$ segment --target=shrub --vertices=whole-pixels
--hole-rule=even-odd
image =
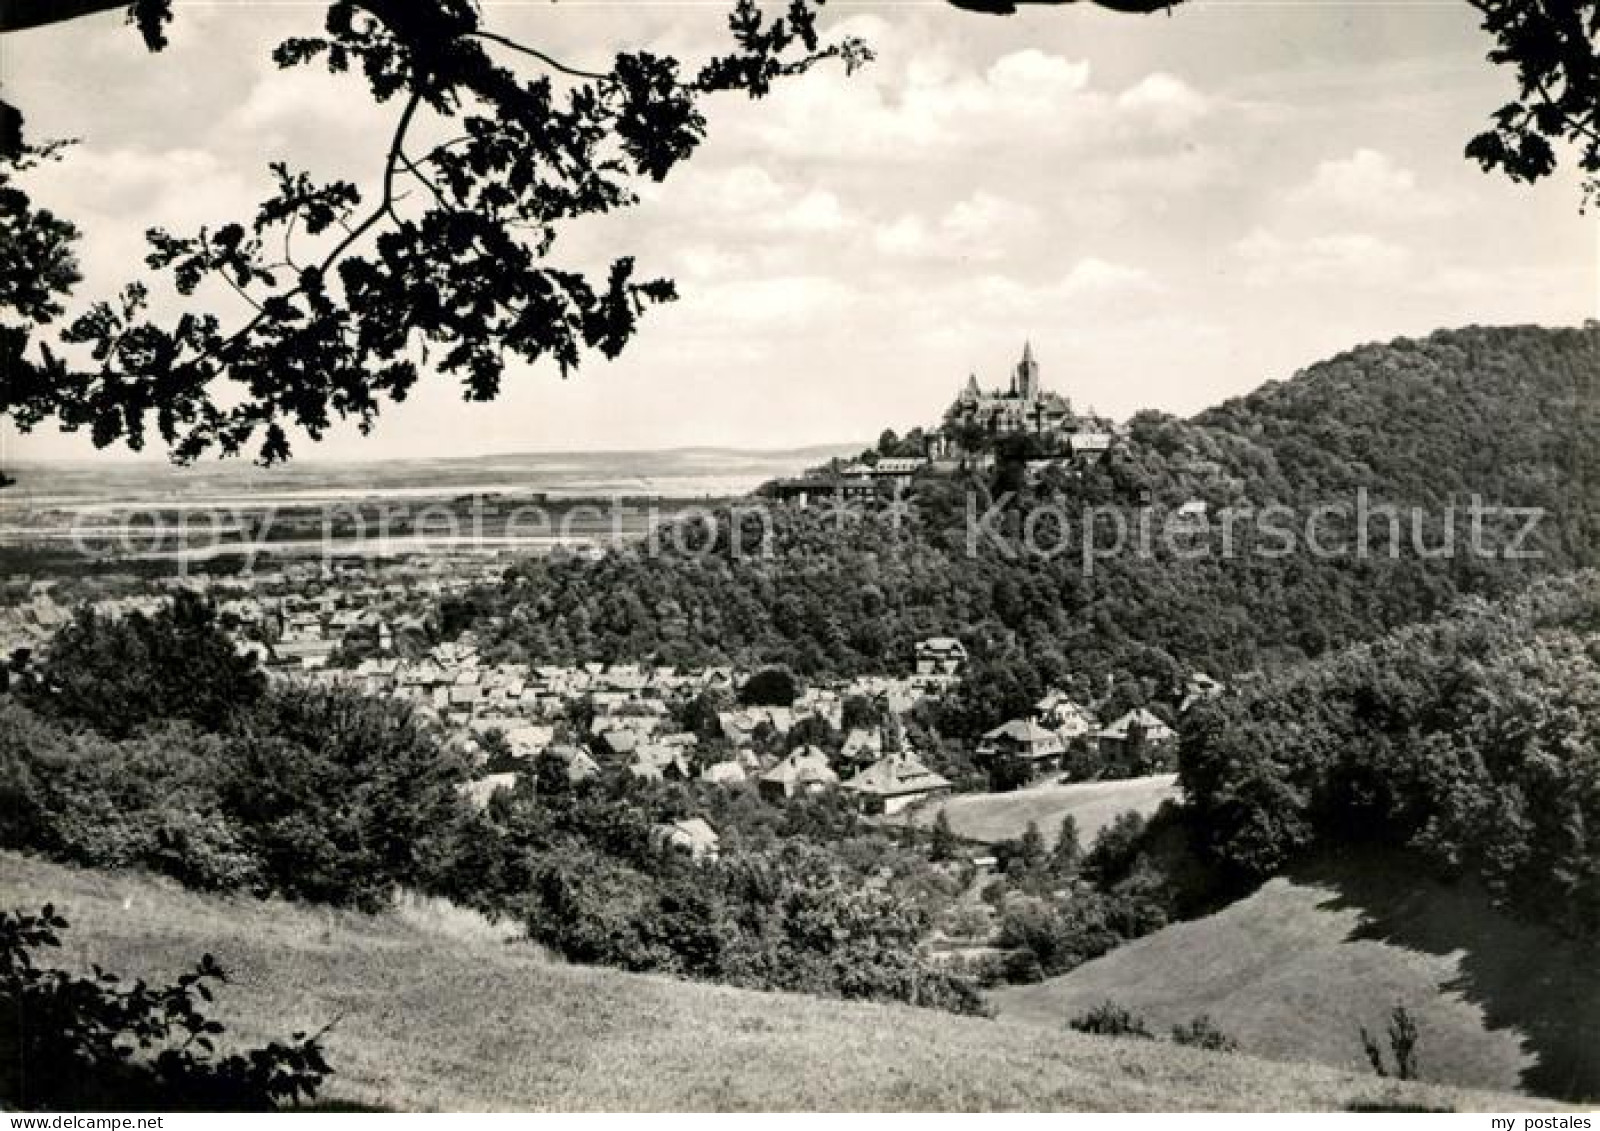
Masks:
[[[1010,792],[1026,786],[1032,779],[1032,772],[1028,763],[1020,758],[1010,757],[998,757],[991,762],[988,769],[988,787],[990,792]]]
[[[1082,867],[1083,853],[1077,821],[1073,815],[1067,814],[1062,818],[1056,843],[1051,854],[1050,867],[1051,873],[1059,878],[1070,878],[1076,876]]]
[[[1100,830],[1083,859],[1082,868],[1085,874],[1103,888],[1109,888],[1127,876],[1133,869],[1140,852],[1142,839],[1145,829],[1145,819],[1137,812],[1130,811],[1120,815]]]
[[[222,733],[204,732],[191,723],[149,723],[138,736],[116,741],[90,730],[64,731],[58,723],[14,701],[0,699],[0,843],[97,868],[142,867],[172,876],[190,887],[212,890],[239,889],[373,909],[383,906],[398,883],[442,894],[446,876],[460,877],[444,848],[470,849],[455,832],[471,811],[455,788],[467,772],[409,709],[343,692],[277,689],[232,717]]]
[[[1387,1033],[1389,1047],[1394,1060],[1394,1076],[1401,1080],[1416,1080],[1418,1067],[1417,1054],[1419,1031],[1414,1018],[1403,1005],[1396,1005],[1391,1012]],[[1377,1039],[1363,1025],[1359,1031],[1364,1050],[1376,1074],[1382,1078],[1390,1075]]]
[[[1046,974],[1037,955],[1032,949],[1023,948],[1012,951],[1006,956],[1002,970],[1005,979],[1008,983],[1018,985],[1031,985],[1044,981]]]
[[[134,612],[119,618],[103,617],[86,605],[53,638],[28,697],[50,713],[82,722],[112,739],[125,738],[153,720],[187,720],[206,730],[219,730],[234,712],[255,702],[264,692],[265,680],[252,657],[240,655],[217,622],[214,607],[192,593],[180,592],[170,603],[150,615]]]
[[[346,692],[295,689],[272,692],[228,733],[228,767],[218,775],[223,804],[245,832],[271,890],[282,895],[374,910],[386,905],[396,885],[404,884],[435,892],[438,884],[427,872],[435,857],[431,847],[466,817],[468,807],[456,787],[468,777],[465,762],[444,748],[411,708]]]
[[[1096,1035],[1145,1039],[1155,1039],[1143,1019],[1120,1005],[1108,1000],[1070,1021],[1069,1026],[1072,1030]]]
[[[201,1003],[212,1001],[212,986],[227,979],[210,954],[170,986],[152,987],[139,980],[125,987],[117,976],[96,967],[92,979],[38,966],[34,957],[42,948],[57,947],[68,922],[47,904],[38,915],[0,911],[0,1105],[13,1110],[124,1110],[265,1111],[313,1098],[330,1068],[324,1058],[319,1035],[295,1034],[289,1043],[276,1042],[243,1053],[217,1054],[215,1039],[224,1033],[224,1025],[208,1016]]]
[[[1239,1043],[1216,1026],[1209,1015],[1201,1014],[1193,1018],[1184,1025],[1174,1026],[1171,1032],[1172,1039],[1176,1044],[1214,1051],[1229,1052],[1237,1051]]]
[[[741,702],[748,705],[790,707],[802,691],[794,672],[782,667],[770,667],[757,672],[740,689],[739,697]]]
[[[1050,900],[1023,896],[1009,900],[1003,910],[998,942],[1001,947],[1013,949],[1032,958],[1032,964],[1020,958],[1008,966],[1008,972],[1016,971],[1019,981],[1036,981],[1071,969],[1083,960],[1082,950],[1067,918]],[[1031,975],[1034,968],[1039,969],[1038,977]]]

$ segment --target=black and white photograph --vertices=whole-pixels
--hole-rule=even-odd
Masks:
[[[186,1131],[292,1111],[326,1122],[592,1113],[956,1113],[976,1127],[1019,1113],[1148,1114],[1164,1127],[1253,1112],[1437,1122],[1484,1131],[1593,1131],[1600,1104],[1600,0],[0,0],[0,1111],[8,1129]]]

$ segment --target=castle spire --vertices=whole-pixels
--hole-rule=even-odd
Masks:
[[[1031,349],[1031,340],[1025,340],[1023,356],[1017,367],[1013,381],[1013,389],[1023,399],[1030,402],[1036,400],[1040,393],[1039,368]]]

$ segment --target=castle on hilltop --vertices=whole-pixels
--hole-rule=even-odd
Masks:
[[[983,390],[973,374],[944,414],[942,429],[946,437],[957,442],[979,434],[998,435],[1025,433],[1060,435],[1076,431],[1079,421],[1069,399],[1042,386],[1039,366],[1031,351],[1031,343],[1025,343],[1021,361],[1014,367],[1007,390]]]
[[[771,482],[762,492],[807,506],[811,498],[831,494],[851,501],[884,497],[887,490],[900,488],[921,473],[946,474],[962,469],[993,469],[999,457],[1022,461],[1036,470],[1046,464],[1082,464],[1106,458],[1118,443],[1117,425],[1090,409],[1078,413],[1067,397],[1044,388],[1030,343],[1025,343],[1020,361],[1014,366],[1006,390],[984,390],[971,375],[933,429],[916,428],[902,437],[888,429],[874,448],[853,459],[835,459],[796,478]]]

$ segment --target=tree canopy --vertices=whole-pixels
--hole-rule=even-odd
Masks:
[[[348,180],[319,182],[282,160],[270,164],[275,192],[249,217],[186,234],[151,230],[146,264],[195,301],[172,322],[150,316],[150,284],[139,280],[65,324],[60,342],[87,350],[95,366],[80,368],[43,341],[30,353],[31,330],[62,317],[61,300],[76,281],[71,223],[33,205],[10,171],[0,171],[0,226],[7,238],[0,269],[0,305],[16,317],[0,338],[5,384],[0,406],[26,428],[52,416],[68,428],[89,428],[96,444],[142,448],[153,430],[181,462],[209,451],[254,453],[268,464],[290,455],[290,425],[316,440],[339,417],[370,428],[384,400],[404,400],[424,367],[460,379],[469,399],[493,399],[511,358],[575,369],[585,353],[620,354],[645,308],[677,297],[670,280],[639,278],[632,256],[619,256],[600,279],[555,264],[555,242],[565,222],[632,206],[640,180],[661,180],[705,140],[704,98],[725,91],[761,98],[779,81],[834,59],[851,71],[871,57],[858,39],[823,42],[815,22],[823,0],[793,0],[775,17],[751,0],[737,0],[728,19],[730,47],[696,66],[645,51],[618,53],[604,71],[578,68],[491,29],[473,0],[337,0],[328,6],[323,34],[285,38],[272,55],[279,68],[319,64],[335,72],[360,71],[375,101],[399,105],[374,199]],[[153,51],[164,47],[171,0],[140,0],[127,10]],[[42,23],[41,8],[78,15],[110,4],[7,5],[0,31]],[[7,115],[12,167],[61,156],[57,148],[29,144],[13,111]],[[233,322],[199,300],[208,285],[232,291],[242,315]]]

